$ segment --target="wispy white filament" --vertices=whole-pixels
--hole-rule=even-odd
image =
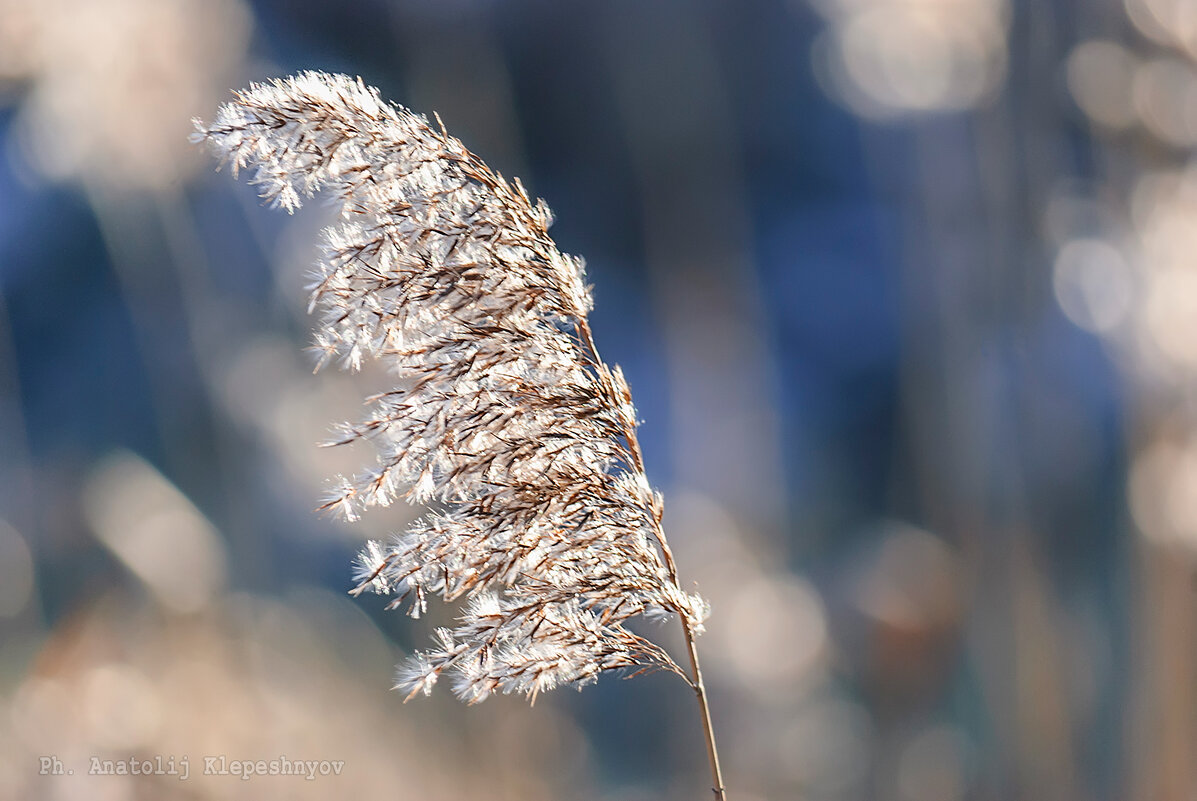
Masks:
[[[446,671],[459,698],[476,703],[496,691],[535,694],[563,684],[587,683],[606,670],[665,668],[686,676],[662,649],[625,627],[636,616],[678,614],[696,631],[707,614],[703,600],[681,590],[662,542],[662,499],[648,484],[635,441],[636,414],[622,373],[599,360],[586,321],[592,303],[581,260],[559,252],[547,232],[553,218],[543,202],[532,202],[518,181],[510,185],[455,139],[423,117],[381,101],[377,92],[348,77],[309,72],[239,92],[209,126],[197,121],[197,141],[207,141],[236,172],[251,167],[264,197],[290,211],[320,189],[340,201],[340,220],[324,232],[323,256],[311,296],[324,315],[315,342],[325,358],[356,370],[366,358],[384,361],[397,377],[396,389],[371,399],[368,418],[341,428],[335,443],[371,440],[379,454],[376,466],[357,476],[341,478],[326,505],[351,517],[401,496],[438,508],[390,543],[371,543],[358,558],[358,589],[397,594],[393,607],[410,598],[412,615],[424,611],[429,594],[468,601],[456,627],[438,631],[434,646],[416,655],[399,671],[398,686],[409,693],[427,692]]]

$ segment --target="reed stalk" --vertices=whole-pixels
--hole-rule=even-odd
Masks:
[[[465,604],[456,626],[437,629],[434,646],[414,654],[400,669],[395,686],[412,698],[447,676],[460,699],[476,704],[496,692],[536,695],[562,685],[584,686],[605,672],[672,671],[692,686],[700,708],[716,799],[726,799],[696,643],[709,609],[703,598],[683,590],[662,523],[663,500],[647,481],[630,390],[619,368],[601,360],[587,319],[593,304],[582,260],[560,252],[547,232],[553,220],[548,207],[493,171],[440,124],[381,100],[377,91],[345,76],[310,72],[239,91],[209,126],[197,120],[196,141],[207,142],[235,173],[249,167],[264,198],[290,211],[320,190],[338,200],[340,219],[324,231],[324,250],[312,283],[312,305],[324,312],[315,345],[321,360],[357,370],[367,358],[384,362],[396,378],[396,388],[369,399],[366,419],[342,425],[329,445],[368,440],[377,448],[377,464],[357,475],[338,478],[323,507],[355,519],[363,510],[402,498],[434,508],[404,533],[366,546],[357,563],[355,595],[367,590],[393,595],[389,609],[407,604],[413,617],[425,612],[430,595]],[[683,626],[690,670],[686,671],[660,646],[628,628],[632,620],[675,616]]]

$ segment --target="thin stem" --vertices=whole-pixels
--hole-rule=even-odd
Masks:
[[[701,670],[692,624],[684,614],[679,614],[683,629],[690,663],[692,678],[691,686],[695,693],[700,709],[713,784],[712,788],[716,801],[727,801],[710,714],[707,696]],[[657,534],[661,544],[667,568],[673,583],[679,587],[676,564],[663,532],[659,527]]]
[[[688,620],[682,617],[682,622],[694,679],[693,688],[696,694],[701,713],[713,784],[712,788],[716,801],[726,801],[727,797],[722,777],[706,693],[701,671],[695,640]]]
[[[690,684],[695,693],[700,708],[709,763],[713,784],[712,789],[716,801],[727,801],[710,714],[707,696],[701,670],[692,623],[684,614],[679,612],[679,617],[682,624],[691,669]],[[676,587],[680,588],[677,567],[662,526],[658,520],[654,533],[661,548],[667,570],[671,580]],[[577,324],[579,338],[588,350],[593,364],[598,365],[602,364],[586,317],[578,317]],[[639,472],[644,472],[643,455],[634,426],[624,434],[634,465]]]

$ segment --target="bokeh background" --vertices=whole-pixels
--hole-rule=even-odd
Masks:
[[[326,478],[367,457],[315,446],[385,378],[311,371],[304,283],[328,209],[316,202],[293,217],[268,209],[187,141],[192,116],[210,117],[232,87],[309,68],[358,74],[392,100],[432,113],[505,175],[517,175],[556,211],[558,245],[588,259],[598,305],[592,320],[604,356],[626,368],[644,421],[643,442],[681,568],[715,607],[701,647],[732,799],[959,801],[966,799],[1191,799],[1197,790],[1197,170],[1197,8],[1188,0],[618,0],[609,3],[474,0],[0,0],[0,797],[7,799],[457,798],[698,799],[707,793],[706,767],[694,701],[682,683],[663,675],[552,693],[532,707],[515,697],[466,708],[444,693],[405,704],[389,688],[392,668],[436,623],[383,612],[377,597],[347,598],[350,561],[362,542],[402,527],[418,510],[377,511],[353,526],[314,515]],[[315,779],[199,776],[206,756],[345,760],[341,776]],[[153,758],[190,757],[192,777],[88,776],[90,759]],[[39,757],[54,755],[75,775],[39,776]]]

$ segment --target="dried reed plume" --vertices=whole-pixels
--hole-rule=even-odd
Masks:
[[[335,359],[356,370],[365,358],[380,359],[397,375],[398,387],[370,399],[371,413],[362,423],[342,426],[335,444],[369,440],[377,447],[378,464],[361,475],[341,479],[325,506],[354,518],[364,509],[403,496],[436,509],[388,544],[371,543],[359,558],[356,592],[396,593],[390,609],[410,598],[413,617],[425,610],[429,594],[468,601],[457,626],[438,629],[434,648],[416,654],[399,670],[398,689],[429,693],[441,674],[452,674],[455,694],[473,704],[497,691],[536,694],[560,685],[589,683],[605,670],[672,671],[690,683],[700,703],[717,799],[725,798],[694,641],[709,610],[702,599],[682,590],[662,526],[662,498],[649,486],[636,433],[636,415],[623,373],[601,361],[586,319],[592,305],[581,259],[560,253],[547,232],[553,218],[542,201],[533,202],[518,181],[510,185],[442,127],[380,99],[377,91],[346,77],[309,72],[237,93],[210,126],[197,121],[196,141],[207,141],[235,173],[250,166],[264,197],[289,211],[325,187],[339,200],[340,220],[324,231],[323,255],[312,290],[312,305],[324,310],[316,341],[323,363]],[[691,670],[683,670],[663,649],[625,626],[632,618],[677,615],[684,629]]]

